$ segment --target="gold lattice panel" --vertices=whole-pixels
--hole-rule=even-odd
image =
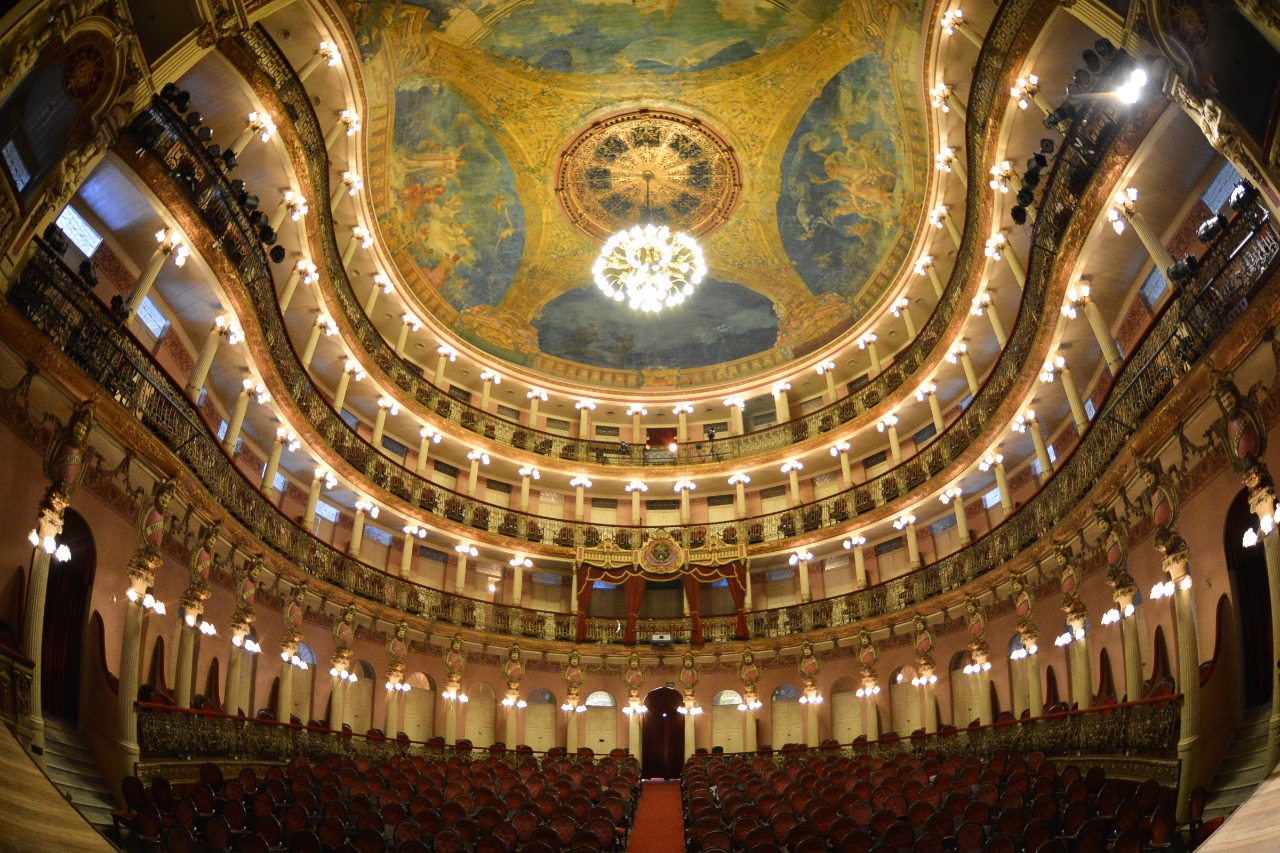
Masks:
[[[575,227],[601,240],[620,230],[649,222],[703,237],[727,222],[741,194],[741,170],[732,149],[721,137],[699,120],[675,113],[652,110],[640,110],[618,115],[595,123],[578,135],[562,154],[556,174],[556,194],[562,208]]]

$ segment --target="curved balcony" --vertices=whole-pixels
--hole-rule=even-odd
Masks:
[[[322,275],[328,276],[332,312],[357,350],[362,350],[383,375],[382,385],[396,388],[432,416],[518,451],[584,464],[620,468],[695,465],[747,460],[804,443],[821,444],[821,436],[870,412],[895,393],[908,396],[915,385],[907,381],[954,337],[957,318],[964,319],[971,294],[955,282],[973,282],[985,261],[978,231],[967,215],[962,242],[948,288],[917,336],[875,377],[853,393],[805,416],[750,433],[681,444],[675,453],[647,450],[634,443],[573,438],[520,424],[451,397],[420,373],[420,369],[398,356],[366,316],[341,264],[331,211],[321,204],[312,212],[318,224],[313,237],[320,251]],[[298,172],[311,181],[310,198],[329,198],[329,162],[312,102],[290,66],[261,27],[222,43],[223,53],[242,71],[265,101],[278,100],[280,121],[291,122],[300,146]],[[983,131],[1008,88],[1006,63],[1028,45],[1047,17],[1047,5],[1036,0],[1022,0],[1001,6],[988,34],[972,81],[966,142],[972,175],[984,173],[983,161],[995,153],[986,151]],[[966,205],[969,211],[987,210],[980,181],[968,186]]]

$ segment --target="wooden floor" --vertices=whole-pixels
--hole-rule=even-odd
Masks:
[[[0,852],[39,853],[43,851],[109,853],[117,849],[90,826],[51,783],[25,753],[7,728],[0,725],[0,808]]]
[[[1280,821],[1275,817],[1280,811],[1280,771],[1276,771],[1263,781],[1255,791],[1199,849],[1197,853],[1224,853],[1228,851],[1247,851],[1254,853],[1270,850],[1280,850]]]

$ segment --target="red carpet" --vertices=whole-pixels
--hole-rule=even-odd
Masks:
[[[628,847],[628,853],[685,853],[684,832],[680,781],[644,781],[642,785],[640,800]]]

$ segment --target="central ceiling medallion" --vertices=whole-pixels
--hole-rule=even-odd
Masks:
[[[607,239],[592,270],[595,283],[607,296],[636,310],[652,313],[681,304],[706,275],[706,264],[695,236],[708,233],[726,222],[742,190],[739,169],[730,147],[698,120],[672,113],[641,110],[596,123],[578,136],[563,154],[557,174],[556,194],[570,220],[588,235]]]

